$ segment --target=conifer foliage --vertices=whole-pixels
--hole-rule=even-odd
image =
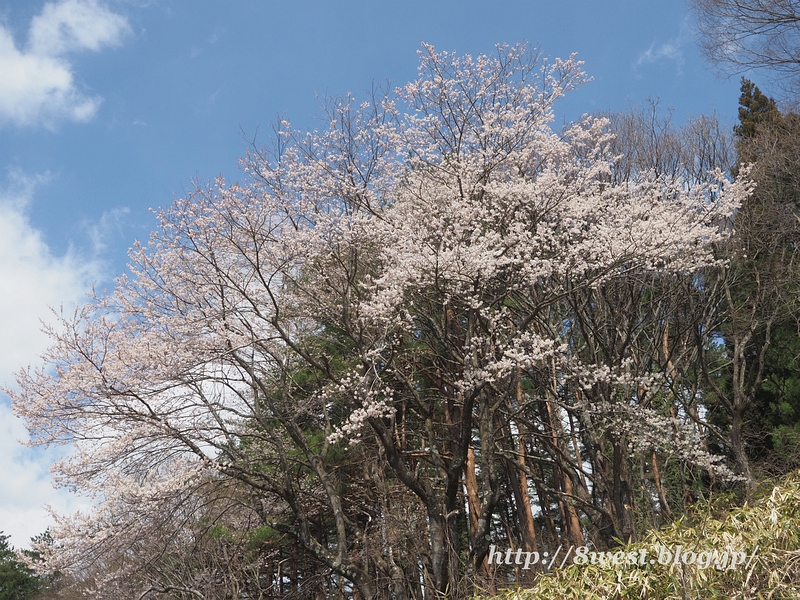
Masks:
[[[9,536],[0,533],[0,600],[28,600],[43,587],[43,583],[35,574],[20,558],[8,542]]]

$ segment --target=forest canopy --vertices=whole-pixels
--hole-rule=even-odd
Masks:
[[[781,235],[763,252],[764,214],[786,205],[759,200],[769,173],[742,164],[731,179],[733,145],[713,117],[695,118],[679,129],[642,109],[627,115],[589,116],[554,130],[554,102],[587,79],[575,57],[550,61],[525,45],[503,46],[492,55],[462,56],[423,46],[417,80],[359,102],[348,96],[325,105],[326,129],[302,133],[281,120],[268,147],[256,148],[242,161],[244,181],[203,186],[162,213],[149,241],[131,248],[129,274],[48,330],[52,344],[43,365],[21,372],[12,397],[36,444],[71,443],[75,451],[54,469],[60,483],[94,495],[93,512],[60,517],[40,552],[45,569],[60,572],[75,593],[94,598],[265,598],[280,597],[415,598],[460,597],[537,575],[488,564],[489,546],[553,553],[561,544],[612,548],[674,518],[706,491],[753,485],[752,455],[747,451],[748,412],[777,400],[763,397],[763,385],[778,368],[767,351],[776,331],[789,332],[794,213],[783,211]],[[739,138],[737,149],[758,151],[757,138]]]

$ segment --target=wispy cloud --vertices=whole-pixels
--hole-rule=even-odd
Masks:
[[[63,0],[45,4],[41,12],[31,20],[27,43],[22,49],[17,46],[11,31],[0,24],[0,122],[10,122],[20,126],[42,125],[53,128],[60,120],[87,121],[95,115],[102,99],[96,95],[90,95],[80,90],[74,79],[72,65],[67,58],[68,54],[81,50],[98,51],[104,47],[119,45],[129,29],[126,19],[103,6],[96,0]]]
[[[690,40],[691,32],[688,24],[685,20],[681,25],[678,35],[664,43],[658,44],[654,41],[649,48],[642,52],[634,63],[634,68],[639,68],[653,64],[659,64],[672,62],[675,66],[679,74],[682,73],[684,62],[684,48]]]
[[[126,218],[130,211],[127,207],[121,207],[108,210],[103,213],[99,221],[91,223],[87,222],[83,223],[83,227],[87,237],[91,242],[94,255],[98,256],[104,252],[109,246],[109,242],[120,239],[123,234],[123,226]]]

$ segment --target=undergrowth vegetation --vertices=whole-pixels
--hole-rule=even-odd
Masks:
[[[800,598],[800,471],[796,471],[779,482],[765,482],[747,503],[739,507],[730,496],[695,505],[692,513],[661,530],[648,533],[641,541],[621,547],[626,555],[645,556],[644,564],[616,564],[611,560],[574,564],[539,577],[533,587],[503,590],[499,595],[477,597],[492,600],[612,599],[655,599],[664,600],[694,598],[779,599]],[[708,561],[705,568],[697,564],[701,552],[715,552],[717,558],[735,552],[746,554],[732,569],[730,560],[723,569],[721,562]],[[659,549],[674,555],[679,545],[684,554],[694,552],[692,564],[675,563],[659,564]]]

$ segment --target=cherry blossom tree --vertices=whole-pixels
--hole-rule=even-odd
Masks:
[[[633,537],[629,454],[658,447],[711,469],[724,469],[704,449],[695,431],[652,407],[667,386],[666,360],[642,356],[632,342],[663,331],[665,303],[676,281],[715,261],[710,245],[728,236],[731,215],[750,191],[748,181],[728,182],[718,170],[694,186],[649,175],[630,180],[611,177],[618,161],[607,119],[586,117],[558,132],[552,128],[554,102],[585,79],[576,57],[550,62],[522,46],[499,46],[493,56],[459,56],[423,46],[418,79],[393,93],[377,94],[361,105],[348,97],[327,106],[328,129],[303,134],[280,122],[271,148],[253,151],[243,163],[248,182],[204,187],[162,212],[149,242],[132,248],[130,274],[48,331],[53,341],[41,367],[20,372],[13,406],[27,421],[34,444],[73,443],[75,452],[54,470],[61,483],[96,494],[94,513],[60,518],[46,564],[91,581],[96,597],[112,597],[120,584],[143,599],[165,593],[230,598],[220,560],[190,569],[191,547],[209,547],[208,557],[234,547],[241,573],[258,570],[239,543],[249,535],[293,540],[309,566],[307,575],[281,573],[278,561],[267,564],[273,592],[288,577],[298,594],[406,598],[469,593],[470,578],[491,576],[486,557],[490,543],[508,543],[501,515],[516,513],[526,549],[555,542],[536,539],[529,492],[556,498],[564,539],[581,542],[587,533],[577,511],[589,516],[599,540]],[[651,296],[621,327],[609,317],[639,293]],[[209,521],[239,532],[227,546],[211,535]]]

